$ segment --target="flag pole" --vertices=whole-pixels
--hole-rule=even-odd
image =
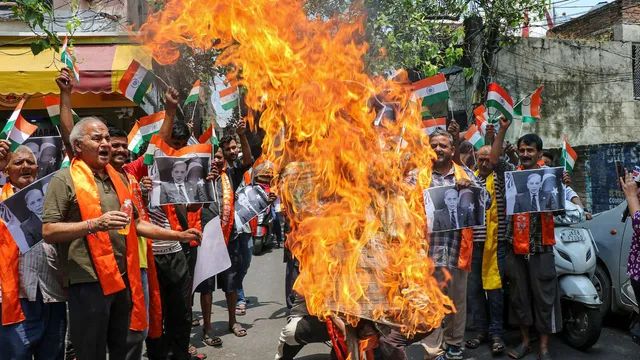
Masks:
[[[154,76],[154,77],[162,82],[167,88],[171,86],[164,80],[152,71],[148,71],[151,72]]]
[[[196,101],[194,107],[191,118],[191,120],[194,120],[196,110],[198,102],[199,101]]]
[[[563,141],[563,147],[562,151],[563,159],[563,165],[565,173],[567,171],[566,166],[567,157],[566,146],[566,134],[564,134]]]
[[[521,118],[521,125],[518,135],[518,140],[521,136],[522,130],[523,130],[524,122],[524,120],[523,122]]]

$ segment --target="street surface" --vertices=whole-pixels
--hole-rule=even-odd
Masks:
[[[201,342],[202,326],[192,329],[192,343],[202,353],[207,354],[209,359],[273,360],[276,353],[280,331],[286,322],[287,312],[284,299],[284,275],[285,267],[282,261],[283,249],[274,249],[252,259],[251,267],[244,284],[245,292],[251,302],[247,310],[247,314],[238,318],[247,330],[248,336],[238,339],[227,330],[227,319],[224,296],[220,291],[214,292],[213,323],[216,335],[220,336],[223,341],[222,347],[216,348],[210,347]],[[632,342],[630,336],[623,326],[612,327],[611,320],[609,326],[603,329],[599,342],[587,352],[581,352],[566,345],[559,336],[551,339],[551,353],[557,360],[636,360],[640,358],[640,348]],[[331,349],[323,344],[313,344],[305,347],[296,359],[305,360],[326,360]],[[465,351],[466,360],[484,360],[493,359],[488,344],[478,349]],[[423,350],[420,345],[413,345],[408,350],[409,360],[423,360]],[[508,347],[517,345],[518,333],[510,330],[504,337]],[[197,316],[201,316],[198,294],[196,294],[194,309]],[[533,360],[537,358],[537,351],[535,351],[524,359]],[[501,359],[510,359],[505,355]],[[467,336],[473,336],[468,332]]]

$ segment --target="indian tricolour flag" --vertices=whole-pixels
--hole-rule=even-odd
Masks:
[[[540,118],[540,107],[542,102],[541,93],[543,89],[543,86],[541,86],[532,94],[528,96],[517,104],[514,109],[514,113],[516,117],[520,117],[523,123],[533,123]]]
[[[79,70],[73,58],[68,49],[68,37],[66,34],[62,45],[61,54],[61,61],[70,69],[71,69],[78,84],[80,80]]]
[[[70,166],[70,160],[68,156],[66,154],[61,164],[61,165],[60,169],[65,168]]]
[[[514,113],[513,106],[514,104],[512,99],[506,91],[496,83],[491,83],[489,86],[487,98],[487,107],[494,108],[496,109],[508,119],[511,121],[514,117]]]
[[[482,136],[486,136],[486,128],[488,124],[493,124],[496,131],[500,130],[499,129],[499,121],[495,118],[491,118],[488,113],[486,109],[482,104],[474,109],[474,113],[476,121],[477,128],[479,129]]]
[[[149,90],[152,84],[151,82],[153,74],[141,65],[134,59],[119,82],[119,89],[123,95],[138,105],[140,105],[145,95]]]
[[[566,135],[564,135],[564,140],[563,145],[562,154],[561,158],[565,168],[570,174],[572,171],[575,166],[578,156],[575,150],[568,144]]]
[[[219,145],[218,144],[218,140],[215,134],[214,127],[213,123],[206,132],[204,132],[199,138],[199,142],[204,144],[210,141],[211,139],[211,143],[215,146]]]
[[[465,139],[469,141],[477,150],[483,146],[484,146],[484,141],[482,136],[478,130],[475,124],[472,124],[470,127],[464,134]]]
[[[200,80],[198,80],[194,83],[193,87],[190,92],[184,103],[184,105],[189,104],[187,103],[197,102],[199,98],[200,86]]]
[[[153,135],[158,133],[164,121],[165,117],[165,111],[160,111],[160,112],[140,118],[139,122],[139,126],[142,137],[144,141],[149,141]]]
[[[423,124],[422,127],[425,131],[428,136],[429,136],[438,129],[441,129],[446,131],[446,118],[437,118],[433,119],[429,119],[423,120]]]
[[[184,157],[196,157],[211,156],[212,154],[213,144],[199,144],[187,146],[179,150],[175,150],[167,144],[157,135],[153,135],[151,139],[143,160],[144,164],[150,165],[153,164],[155,154],[156,155],[161,156]]]
[[[139,123],[137,121],[132,128],[128,135],[128,150],[134,153],[138,154],[144,142],[142,135],[140,131]]]
[[[219,92],[221,105],[224,110],[228,110],[232,109],[238,105],[239,94],[238,93],[238,86],[231,86],[225,89],[224,89]]]
[[[20,115],[18,115],[18,119],[16,120],[14,125],[10,133],[8,138],[11,143],[10,150],[12,152],[16,150],[19,146],[37,130],[37,126],[30,123]]]
[[[413,93],[417,99],[423,99],[422,104],[424,106],[432,105],[432,104],[448,100],[450,97],[448,86],[444,74],[438,74],[438,75],[425,79],[419,81],[412,84],[414,92]]]
[[[2,130],[0,134],[0,139],[6,139],[13,128],[20,115],[21,110],[26,100],[24,97],[18,104]]]
[[[53,124],[57,126],[60,125],[60,100],[58,97],[50,95],[45,95],[43,98],[44,103],[51,120]],[[79,116],[72,110],[72,115],[74,124],[80,120]]]

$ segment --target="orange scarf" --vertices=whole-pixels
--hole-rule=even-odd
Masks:
[[[104,295],[109,295],[125,289],[125,284],[118,268],[108,232],[99,232],[86,235],[86,240],[95,270],[101,285]],[[147,329],[147,322],[140,270],[137,236],[132,218],[129,233],[126,237],[126,250],[127,270],[132,301],[132,307],[130,329],[136,331],[142,331]],[[75,157],[70,164],[70,172],[81,216],[83,221],[100,217],[102,213],[99,194],[93,173],[86,163]],[[133,197],[127,183],[121,180],[120,175],[111,165],[106,165],[106,171],[114,186],[119,199],[121,203]],[[157,329],[153,329],[154,334]]]
[[[521,213],[519,214],[514,214],[514,234],[513,243],[514,253],[522,255],[530,253],[530,213]],[[540,213],[542,224],[542,244],[546,246],[554,246],[556,242],[555,239],[553,214],[549,213]],[[543,160],[541,160],[536,164],[540,167],[545,165]],[[518,169],[518,171],[523,170],[522,165]]]
[[[462,237],[460,245],[458,262],[457,267],[462,270],[470,272],[471,270],[471,263],[473,248],[473,228],[465,228],[461,230]],[[430,188],[432,177],[432,168],[427,168],[419,173],[419,184],[424,189]],[[470,180],[464,169],[460,166],[452,162],[455,180],[462,179]]]
[[[149,322],[149,336],[152,338],[159,338],[162,334],[162,311],[160,289],[156,271],[151,239],[146,238],[147,246],[147,270],[149,290],[149,313],[150,317]],[[137,209],[139,216],[142,221],[151,222],[142,196],[138,181],[131,174],[126,174],[130,184],[133,196],[133,202]]]
[[[19,249],[4,222],[0,221],[0,282],[2,297],[2,325],[8,325],[18,323],[25,320],[19,297]],[[7,182],[2,188],[2,193],[1,198],[3,201],[14,194],[12,185]]]

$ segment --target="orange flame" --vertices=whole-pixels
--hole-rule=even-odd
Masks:
[[[241,69],[241,78],[236,71],[229,75],[247,89],[246,105],[261,112],[260,126],[266,131],[263,147],[264,152],[281,171],[279,181],[281,199],[291,213],[292,229],[287,245],[300,262],[301,272],[294,289],[305,296],[310,312],[322,318],[337,314],[347,315],[347,321],[355,325],[360,317],[397,324],[410,335],[439,326],[445,314],[453,311],[453,303],[443,294],[433,275],[433,263],[427,256],[426,223],[421,191],[403,182],[408,171],[430,167],[433,153],[423,137],[418,105],[409,100],[411,90],[407,81],[396,83],[371,77],[364,72],[363,58],[369,46],[362,39],[364,19],[309,19],[303,9],[303,3],[295,0],[167,0],[163,10],[149,16],[148,22],[141,28],[140,39],[158,62],[164,64],[174,63],[179,57],[178,44],[185,44],[196,49],[225,48],[216,65]],[[397,120],[373,127],[375,96],[398,105]]]

